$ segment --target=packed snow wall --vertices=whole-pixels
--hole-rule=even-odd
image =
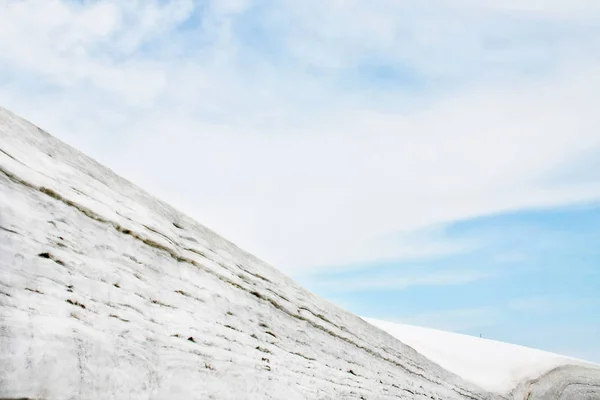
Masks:
[[[30,123],[0,108],[0,398],[65,399],[378,399],[480,400],[501,398],[462,380],[377,328],[314,295],[269,266]],[[202,173],[189,185],[202,185]]]

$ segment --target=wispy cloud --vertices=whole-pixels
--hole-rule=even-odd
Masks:
[[[498,308],[494,307],[471,307],[467,308],[453,309],[427,313],[396,319],[399,322],[417,326],[431,327],[437,329],[455,332],[463,332],[472,330],[476,328],[482,328],[496,325],[502,323],[503,317],[502,311]]]
[[[174,1],[121,1],[75,2],[55,0],[0,1],[0,101],[162,197],[259,256],[289,271],[324,265],[447,254],[466,248],[461,244],[441,242],[438,234],[412,236],[424,227],[441,226],[451,221],[510,210],[551,206],[600,198],[596,182],[552,179],[557,171],[577,161],[582,153],[597,155],[600,151],[600,119],[596,109],[600,99],[600,58],[594,50],[600,42],[600,33],[592,17],[600,15],[595,2],[507,2],[437,1],[433,4],[381,0],[370,4],[357,1],[332,2]]]
[[[529,315],[539,313],[545,313],[552,308],[555,302],[547,298],[517,298],[504,304],[475,307],[458,308],[444,309],[437,311],[426,312],[402,317],[395,317],[389,316],[387,320],[399,322],[417,326],[422,326],[455,332],[473,332],[478,329],[487,328],[493,328],[507,324],[511,319],[511,313],[526,313]]]
[[[487,272],[480,269],[466,270],[446,269],[438,271],[423,272],[405,271],[400,269],[392,272],[383,273],[377,272],[368,273],[368,276],[339,276],[328,279],[320,276],[314,277],[312,286],[330,292],[351,292],[381,290],[401,290],[411,287],[434,286],[453,286],[470,284],[479,281],[493,278],[498,276],[497,272]]]
[[[536,297],[538,298],[524,298],[512,300],[507,304],[507,308],[511,310],[518,311],[546,313],[552,310],[556,305],[556,301],[548,298]]]
[[[572,295],[566,297],[562,295],[558,297],[517,297],[498,304],[488,304],[477,307],[449,308],[401,316],[385,315],[380,315],[376,318],[418,326],[429,327],[442,330],[474,334],[480,331],[494,333],[498,339],[507,338],[520,338],[526,342],[533,342],[540,331],[536,325],[543,326],[542,330],[551,328],[541,316],[555,316],[555,322],[551,329],[558,331],[572,330],[571,334],[577,336],[587,336],[590,332],[599,329],[594,322],[583,324],[579,323],[576,329],[569,328],[569,324],[557,323],[564,318],[564,313],[580,314],[587,315],[587,310],[598,305],[600,301],[599,297],[579,297]],[[597,346],[596,341],[591,341],[586,348]],[[530,322],[524,325],[520,320],[524,318]],[[546,347],[551,348],[553,343],[546,343]],[[523,332],[514,332],[521,327]]]
[[[566,18],[576,18],[591,19],[600,12],[600,6],[595,0],[577,0],[566,2],[559,0],[547,0],[523,2],[516,0],[495,0],[483,2],[479,2],[475,0],[460,0],[453,3],[470,8],[477,8],[484,10],[495,12],[500,11],[504,12],[523,13],[526,15],[538,17],[549,17],[562,19]]]

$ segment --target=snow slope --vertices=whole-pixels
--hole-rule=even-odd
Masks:
[[[466,400],[501,399],[445,370],[386,333],[314,295],[269,266],[31,124],[0,107],[0,398],[73,399],[394,399]],[[189,185],[202,185],[201,176]]]
[[[368,318],[362,318],[366,321],[390,334],[446,369],[483,388],[488,391],[506,395],[512,392],[515,398],[523,398],[522,392],[527,392],[526,386],[532,381],[537,380],[550,372],[559,370],[580,377],[590,374],[595,377],[596,393],[598,397],[590,397],[600,400],[600,366],[580,360],[525,347],[466,335],[407,325],[394,323]]]

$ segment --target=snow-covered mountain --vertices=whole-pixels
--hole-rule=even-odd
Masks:
[[[432,329],[388,322],[370,318],[362,318],[366,321],[382,329],[446,369],[456,374],[486,390],[516,399],[532,399],[536,398],[559,399],[600,399],[600,366],[584,361],[526,347],[471,336]]]
[[[430,399],[490,400],[511,398],[481,387],[475,382],[439,366],[434,357],[428,358],[384,331],[310,293],[284,275],[209,230],[26,121],[0,107],[0,398],[63,399]],[[541,398],[535,390],[529,400]]]

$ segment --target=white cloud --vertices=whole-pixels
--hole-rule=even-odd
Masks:
[[[400,316],[389,316],[380,319],[456,332],[474,332],[476,328],[496,328],[491,330],[504,335],[514,335],[514,315],[526,316],[532,319],[528,322],[535,323],[533,316],[543,314],[562,315],[566,313],[572,315],[575,311],[580,312],[582,307],[592,307],[598,304],[599,298],[591,298],[571,296],[567,297],[531,297],[515,298],[498,304],[475,307],[441,309],[412,315]],[[533,341],[532,336],[539,335],[539,329],[548,327],[540,326],[535,330],[531,325],[529,329],[522,329],[516,337],[523,339],[528,338]],[[569,329],[569,324],[559,323],[552,326],[559,331]],[[580,334],[591,328],[590,326],[585,329],[580,327],[576,333]],[[507,327],[506,331],[497,329],[502,327]]]
[[[489,11],[499,11],[521,13],[525,13],[532,16],[550,17],[561,18],[576,17],[593,18],[594,14],[600,13],[600,4],[594,0],[573,0],[569,1],[555,0],[531,0],[527,1],[511,0],[493,0],[489,1],[465,0],[453,1],[454,5],[459,4],[471,9],[476,8]]]
[[[505,315],[501,309],[497,307],[474,307],[470,308],[465,308],[445,310],[420,314],[412,317],[401,318],[398,322],[412,325],[432,328],[454,332],[464,332],[473,330],[476,328],[483,328],[496,326],[503,323],[505,319]]]
[[[586,151],[600,151],[600,117],[595,109],[600,100],[599,64],[589,52],[599,36],[565,38],[537,54],[545,39],[529,41],[527,46],[513,45],[522,33],[511,26],[502,32],[502,13],[489,9],[479,18],[480,9],[462,2],[459,8],[442,1],[438,12],[429,12],[415,2],[381,2],[367,7],[360,2],[280,3],[249,28],[261,26],[278,46],[261,48],[261,37],[254,30],[238,32],[251,1],[212,2],[199,13],[193,1],[108,1],[89,3],[31,0],[16,2],[0,0],[0,74],[0,101],[58,135],[261,257],[285,269],[441,254],[463,250],[472,244],[440,242],[436,230],[415,236],[413,232],[465,218],[527,207],[544,207],[600,198],[596,185],[553,183],[552,176]],[[427,93],[405,92],[402,87],[376,90],[366,82],[347,88],[356,66],[367,60],[409,68],[428,81]],[[486,44],[489,37],[509,38],[506,51],[489,50]],[[203,19],[187,36],[175,28],[189,18]],[[437,90],[435,76],[458,80]],[[580,16],[568,10],[562,14],[571,26]],[[540,74],[521,74],[526,68],[540,68]],[[498,80],[492,70],[504,75]]]
[[[526,298],[522,299],[517,299],[513,300],[508,303],[508,308],[514,311],[521,312],[530,312],[547,313],[552,311],[556,306],[556,301],[552,301],[546,298]]]
[[[12,75],[30,74],[43,79],[42,84],[57,86],[64,89],[91,84],[97,89],[114,94],[118,98],[125,98],[125,105],[153,102],[155,96],[159,94],[164,84],[165,77],[160,65],[135,53],[141,45],[184,20],[192,11],[192,1],[169,2],[162,4],[158,1],[145,1],[119,2],[107,1],[82,4],[57,0],[39,0],[13,1],[5,0],[0,3],[2,10],[0,14],[0,59]]]
[[[453,270],[448,270],[416,273],[411,271],[396,271],[392,273],[377,273],[371,274],[367,277],[363,276],[349,278],[345,277],[340,278],[336,277],[330,280],[321,277],[313,283],[313,286],[334,292],[354,292],[366,290],[402,290],[410,287],[425,286],[447,286],[464,285],[479,281],[497,277],[497,273],[478,270]],[[521,306],[521,304],[516,304],[516,306]]]
[[[118,169],[131,173],[146,186],[153,184],[162,193],[181,193],[170,198],[228,236],[280,265],[317,265],[401,256],[405,254],[403,239],[395,241],[385,236],[454,220],[525,207],[549,206],[598,198],[600,190],[596,185],[555,185],[547,180],[552,172],[577,157],[580,152],[600,145],[599,118],[593,107],[600,86],[591,75],[583,75],[588,85],[582,86],[578,78],[559,83],[523,84],[516,88],[489,89],[444,100],[425,111],[408,115],[394,115],[357,110],[316,120],[301,129],[291,128],[283,134],[245,129],[189,123],[172,128],[144,126],[142,151],[128,152]],[[170,161],[169,165],[151,162],[162,157]]]

